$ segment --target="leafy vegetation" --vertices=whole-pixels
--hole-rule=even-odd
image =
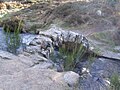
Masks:
[[[61,49],[59,50],[62,55],[65,56],[64,65],[64,69],[67,70],[73,70],[75,66],[75,63],[83,57],[86,52],[86,50],[82,44],[74,43],[74,48],[70,48],[68,47],[73,47],[72,44],[70,44],[66,45],[65,49],[64,47],[59,48]]]
[[[19,48],[21,39],[20,38],[19,33],[20,35],[20,28],[22,21],[20,21],[17,28],[16,27],[16,31],[15,29],[13,33],[11,33],[9,28],[8,27],[6,33],[5,31],[6,37],[7,50],[12,53],[17,54],[17,49]]]
[[[22,20],[18,17],[12,17],[12,18],[5,20],[4,20],[2,24],[3,24],[4,28],[3,27],[4,31],[7,31],[9,28],[10,33],[11,32],[17,32],[18,28],[20,33],[21,32],[22,32],[23,27],[24,23],[23,20]],[[15,30],[16,30],[16,31],[15,31]]]
[[[117,74],[115,74],[111,76],[110,81],[111,90],[120,90],[120,76]]]

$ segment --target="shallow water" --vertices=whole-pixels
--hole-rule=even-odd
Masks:
[[[2,50],[6,50],[7,47],[6,42],[6,37],[3,31],[2,32],[2,27],[0,27],[0,49]]]
[[[17,42],[20,42],[20,44],[18,44],[18,46],[14,47],[14,46],[10,46],[11,45],[11,42],[10,41],[7,41],[7,39],[11,39],[9,37],[7,38],[7,36],[5,35],[5,33],[3,32],[3,28],[2,27],[0,27],[0,50],[8,51],[15,54],[21,52],[26,47],[26,45],[28,45],[35,38],[36,35],[33,35],[33,34],[21,34],[19,35],[20,36],[20,41]],[[16,43],[16,42],[13,42],[13,45]],[[7,39],[6,38],[7,38]],[[14,38],[13,38],[14,39]],[[8,43],[7,43],[8,42]],[[12,47],[12,48],[11,48]]]

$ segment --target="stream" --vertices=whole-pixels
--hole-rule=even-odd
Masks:
[[[1,35],[0,42],[0,49],[2,50],[6,50],[6,48],[7,48],[5,39],[6,39],[4,32],[2,31],[2,27],[0,27],[0,37]]]
[[[1,28],[0,26],[0,37],[1,35],[0,42],[0,50],[6,51],[10,52],[14,54],[17,54],[25,49],[28,44],[34,39],[36,35],[25,33],[27,34],[19,34],[18,38],[20,39],[20,41],[19,39],[17,43],[17,40],[15,38],[17,37],[13,37],[14,38],[10,39],[11,37],[9,35],[7,38],[7,36],[3,30],[2,26]],[[11,36],[14,36],[12,33]],[[10,41],[13,40],[13,42]],[[14,45],[17,44],[16,46]]]
[[[92,59],[90,58],[84,58],[84,60],[80,60],[76,65],[74,69],[75,72],[79,74],[80,74],[80,82],[79,86],[80,90],[88,90],[89,87],[89,90],[109,90],[108,85],[109,87],[110,81],[109,83],[109,78],[115,73],[120,73],[120,63],[119,63],[116,61],[111,60],[103,58],[94,58],[93,56],[93,60],[92,62],[88,59]],[[37,35],[29,34],[20,34],[20,43],[19,47],[15,48],[11,48],[10,51],[14,50],[18,53],[19,53],[25,49],[25,48],[29,47],[29,44],[34,40]],[[1,35],[0,42],[0,49],[6,51],[8,50],[8,46],[6,42],[6,36],[3,31],[1,27],[0,29],[0,37]],[[30,46],[30,48],[35,49],[32,47],[34,47],[38,50],[39,49],[35,47],[39,47],[34,45],[36,45],[37,44],[31,43],[34,44],[31,48]],[[59,59],[61,58],[54,56],[55,59],[58,60],[58,64],[60,62]],[[39,38],[42,39],[44,38]],[[86,57],[88,57],[87,55]]]

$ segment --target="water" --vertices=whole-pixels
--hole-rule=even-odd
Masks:
[[[0,50],[6,50],[7,48],[6,41],[6,37],[3,31],[1,30],[4,28],[0,27]]]
[[[14,54],[17,54],[17,48],[18,50],[21,45],[20,39],[21,41],[20,36],[19,34],[18,37],[14,37],[16,36],[11,33],[6,33],[4,32],[2,26],[0,29],[0,50],[2,50],[10,52]]]
[[[7,35],[5,34],[2,27],[0,27],[0,50],[6,51],[10,52],[14,54],[18,54],[19,52],[23,51],[27,44],[28,46],[29,44],[35,37],[35,35],[31,34],[19,34],[17,37],[12,34],[12,33]]]

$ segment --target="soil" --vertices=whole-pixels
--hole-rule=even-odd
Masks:
[[[75,2],[71,2],[63,3],[59,1],[51,3],[37,3],[31,4],[29,8],[26,8],[14,13],[10,14],[9,18],[13,16],[17,16],[19,17],[26,22],[24,26],[24,31],[33,32],[37,33],[37,30],[44,28],[48,26],[53,23],[57,24],[66,28],[67,27],[75,29],[75,28],[81,31],[87,35],[88,35],[94,32],[100,32],[106,30],[114,29],[119,29],[120,19],[119,10],[113,10],[116,9],[112,7],[108,4],[101,3],[97,4],[92,2],[87,3],[85,2],[79,2],[81,1]],[[18,6],[23,6],[23,4],[18,4]],[[99,15],[99,10],[101,13],[101,15]],[[118,9],[118,4],[116,4],[116,5]],[[10,5],[12,5],[11,3]],[[6,17],[5,19],[7,19]],[[1,4],[2,6],[2,3]]]

